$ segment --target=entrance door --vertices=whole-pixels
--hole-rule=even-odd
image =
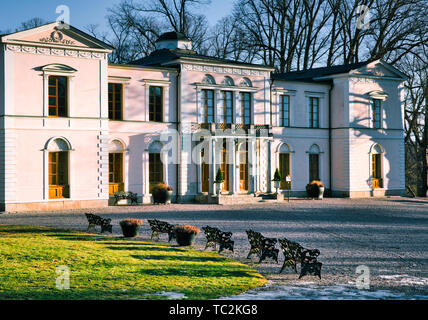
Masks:
[[[110,153],[109,156],[109,194],[112,195],[117,192],[124,191],[123,174],[123,153]]]
[[[244,151],[239,151],[239,190],[242,192],[248,192],[248,172],[249,174],[248,165],[248,151],[246,150]]]
[[[222,192],[228,192],[230,191],[229,186],[230,186],[229,181],[229,165],[227,161],[227,151],[226,147],[224,147],[221,153],[221,165],[220,167],[223,174],[225,180],[223,186]]]
[[[69,197],[68,174],[68,152],[50,152],[49,155],[49,199],[56,199],[67,198]]]
[[[282,190],[286,190],[290,189],[292,183],[286,182],[285,178],[290,175],[290,154],[288,153],[280,153],[279,156],[279,168],[281,175],[283,179],[281,182],[280,189]]]
[[[381,154],[373,154],[372,157],[372,172],[373,188],[382,188],[383,186],[382,176],[381,171]]]
[[[319,167],[319,154],[309,154],[309,171],[310,182],[314,181],[315,180],[320,180]]]
[[[208,164],[203,160],[202,159],[201,165],[201,191],[204,193],[208,193],[209,191],[209,164]],[[201,156],[201,158],[204,159],[204,151],[202,151]]]

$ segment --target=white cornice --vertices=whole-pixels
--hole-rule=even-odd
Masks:
[[[262,76],[266,78],[270,78],[270,70],[274,69],[262,68],[247,66],[249,67],[244,66],[228,64],[219,64],[202,61],[200,62],[193,61],[186,63],[188,62],[182,64],[182,68],[187,71],[197,71],[211,73],[216,73],[233,75],[237,75],[245,77],[252,76]]]
[[[27,53],[32,54],[48,55],[57,56],[73,57],[93,59],[107,59],[108,52],[104,50],[88,49],[78,49],[72,48],[65,46],[47,46],[42,44],[32,45],[10,44],[6,43],[4,46],[6,51]]]

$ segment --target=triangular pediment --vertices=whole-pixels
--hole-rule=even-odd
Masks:
[[[407,76],[392,66],[388,64],[382,60],[376,60],[364,66],[354,70],[349,73],[352,75],[364,75],[380,77],[395,78],[402,78],[404,81],[407,77]]]
[[[106,50],[111,51],[113,48],[107,44],[87,34],[80,30],[69,25],[58,22],[57,22],[27,30],[11,34],[1,37],[1,42],[6,43],[18,44],[39,45],[57,47],[78,48],[88,50],[92,49],[97,50]]]

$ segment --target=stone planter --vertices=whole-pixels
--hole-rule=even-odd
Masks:
[[[166,204],[171,204],[173,195],[173,191],[167,191],[166,198]]]
[[[217,195],[219,195],[220,197],[221,193],[221,192],[223,188],[223,182],[221,183],[216,183],[216,187]]]
[[[122,232],[124,237],[126,238],[130,238],[135,237],[138,235],[140,228],[140,226],[135,225],[127,226],[121,225]]]
[[[320,187],[319,189],[318,200],[323,200],[323,196],[325,191],[325,187]]]
[[[190,246],[194,244],[197,234],[193,233],[185,232],[175,232],[176,238],[176,240],[179,246]]]

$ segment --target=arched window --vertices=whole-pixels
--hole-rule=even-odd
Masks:
[[[124,191],[124,153],[125,149],[123,143],[118,140],[112,140],[109,145],[109,194],[112,195],[117,192]]]
[[[49,199],[61,199],[70,197],[69,174],[69,153],[71,150],[71,146],[69,142],[62,138],[55,138],[50,140],[47,144],[46,148],[48,151],[48,177]]]
[[[377,144],[372,147],[371,154],[371,166],[372,184],[373,188],[383,188],[383,148],[379,145]]]
[[[216,84],[215,80],[212,75],[207,74],[207,76],[206,74],[202,82],[202,83],[207,84],[212,84],[212,85]]]
[[[291,151],[289,146],[285,143],[284,143],[280,146],[279,151],[279,159],[278,157],[279,170],[283,179],[281,182],[280,189],[283,190],[287,190],[291,188],[291,183],[289,183],[284,179],[288,176],[291,176]]]
[[[160,183],[164,183],[164,165],[162,159],[162,152],[163,146],[160,141],[156,141],[151,143],[148,149],[149,155],[149,192],[151,193],[154,186]]]
[[[250,79],[246,78],[243,78],[240,84],[240,86],[245,87],[252,87],[252,83]]]
[[[308,154],[309,152],[309,181],[320,180],[320,149],[318,145],[314,144],[310,147]]]
[[[228,76],[225,76],[224,80],[223,80],[222,84],[228,86],[234,86],[234,82],[232,78]]]

